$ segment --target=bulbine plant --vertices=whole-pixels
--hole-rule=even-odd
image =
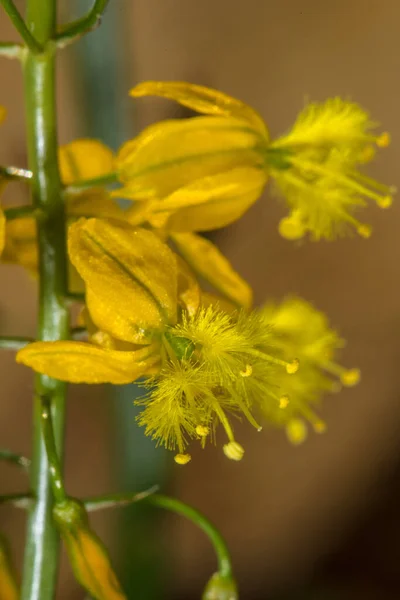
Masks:
[[[359,382],[359,369],[342,367],[337,359],[344,342],[325,316],[309,302],[293,295],[253,309],[251,288],[203,232],[225,227],[242,216],[260,197],[267,186],[288,210],[279,223],[279,233],[291,243],[310,243],[355,234],[368,238],[372,230],[362,219],[362,209],[370,200],[383,210],[391,206],[393,189],[364,175],[364,166],[390,141],[388,133],[379,131],[367,112],[357,104],[337,97],[305,106],[290,129],[274,140],[261,116],[248,105],[221,92],[187,82],[141,82],[129,92],[135,98],[153,95],[170,99],[198,113],[191,118],[156,122],[114,152],[99,140],[79,139],[60,147],[58,143],[55,92],[55,63],[57,54],[98,25],[108,0],[96,0],[88,15],[64,26],[57,23],[57,0],[27,0],[25,15],[20,13],[12,0],[0,0],[0,4],[22,38],[21,44],[0,43],[0,56],[16,60],[23,71],[28,167],[0,166],[0,189],[24,181],[31,197],[28,204],[1,208],[0,216],[0,260],[24,267],[38,282],[38,323],[36,340],[2,336],[0,348],[17,351],[15,360],[36,372],[33,417],[34,446],[31,460],[4,449],[0,457],[27,469],[30,485],[26,495],[9,494],[1,499],[28,511],[26,547],[21,589],[3,543],[0,549],[0,600],[53,600],[57,574],[59,537],[65,545],[75,577],[89,595],[97,600],[126,599],[104,546],[89,524],[89,512],[135,501],[147,502],[186,516],[205,531],[217,552],[218,568],[202,592],[205,600],[233,600],[239,597],[228,551],[219,531],[196,509],[151,490],[83,499],[70,498],[64,483],[62,467],[66,383],[123,384],[137,381],[143,390],[137,422],[154,441],[172,451],[177,469],[191,461],[190,447],[192,443],[221,445],[227,459],[241,461],[246,450],[235,434],[235,421],[244,419],[259,432],[265,424],[283,429],[292,444],[304,442],[309,428],[321,434],[327,426],[317,413],[322,395]],[[206,281],[213,292],[205,292],[198,281]],[[0,120],[6,119],[6,109],[0,109]]]

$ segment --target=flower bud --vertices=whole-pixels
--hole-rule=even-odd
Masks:
[[[238,600],[239,597],[236,584],[232,577],[224,576],[218,572],[215,572],[208,582],[206,587],[203,593],[202,600]]]
[[[2,537],[0,537],[0,600],[18,600],[19,596],[19,591],[14,571],[11,563],[8,545]]]
[[[113,570],[106,550],[96,534],[90,528],[87,514],[82,504],[75,500],[69,499],[62,503],[56,504],[53,510],[53,515],[65,545],[75,577],[78,581],[95,600],[127,600]]]

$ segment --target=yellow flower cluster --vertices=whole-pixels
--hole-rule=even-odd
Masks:
[[[228,314],[215,305],[205,306],[196,292],[195,280],[180,278],[180,262],[168,246],[149,230],[105,219],[81,219],[69,227],[69,256],[86,286],[86,320],[90,338],[88,342],[66,341],[32,343],[18,353],[17,360],[40,372],[62,380],[73,382],[124,384],[144,377],[148,393],[139,403],[144,407],[138,419],[148,434],[170,449],[177,450],[176,461],[182,465],[191,459],[185,448],[191,439],[198,439],[203,445],[208,437],[215,441],[218,423],[222,425],[228,440],[223,447],[225,455],[234,460],[240,460],[245,452],[234,436],[232,416],[244,415],[259,431],[258,415],[263,415],[271,424],[287,426],[289,433],[299,417],[306,417],[318,431],[323,426],[310,407],[331,384],[325,373],[339,374],[344,382],[349,374],[333,362],[334,354],[340,343],[335,333],[330,330],[324,316],[303,301],[293,299],[274,309],[270,307],[250,312],[242,310]]]
[[[189,119],[163,121],[151,126],[127,143],[116,154],[96,140],[78,140],[60,148],[59,158],[68,218],[68,248],[70,263],[70,290],[84,289],[86,305],[81,315],[89,336],[86,341],[35,342],[18,352],[17,361],[54,378],[77,383],[127,383],[140,380],[147,392],[137,403],[143,408],[137,420],[158,443],[176,452],[175,461],[181,465],[191,460],[186,447],[194,439],[204,446],[207,440],[216,441],[219,424],[227,436],[222,450],[229,459],[240,460],[245,451],[234,435],[234,420],[243,416],[259,431],[262,423],[285,428],[289,440],[296,445],[306,438],[308,421],[318,433],[326,427],[314,410],[323,393],[358,383],[359,370],[346,370],[334,361],[343,343],[322,313],[300,298],[293,297],[251,311],[252,291],[214,244],[197,233],[228,225],[242,216],[259,197],[270,178],[276,191],[285,198],[291,213],[282,219],[278,230],[286,238],[330,239],[354,229],[366,238],[371,231],[355,214],[370,198],[383,208],[391,205],[391,189],[361,174],[358,167],[372,159],[376,148],[389,145],[389,134],[376,135],[368,114],[358,105],[336,98],[306,107],[288,133],[272,141],[261,117],[249,106],[216,90],[180,82],[146,82],[131,90],[134,98],[151,94],[177,101],[201,114]],[[6,221],[3,261],[18,263],[37,273],[36,226],[33,216]],[[207,280],[221,296],[211,296],[201,291],[197,278]],[[121,185],[110,192],[100,181],[109,175],[115,182],[115,176]],[[123,210],[114,199],[124,197],[133,203]]]

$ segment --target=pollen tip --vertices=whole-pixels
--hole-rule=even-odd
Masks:
[[[282,395],[279,399],[279,408],[283,409],[287,408],[287,407],[289,403],[289,397],[286,395]]]
[[[184,465],[191,461],[191,455],[189,454],[176,454],[174,458],[175,462],[180,465]]]
[[[376,145],[381,148],[385,148],[389,146],[391,142],[391,137],[389,133],[390,132],[384,132],[379,136],[377,137],[376,141]]]
[[[356,368],[345,371],[341,376],[340,379],[343,385],[347,387],[351,387],[354,386],[359,383],[361,376],[360,370]]]
[[[391,207],[393,200],[392,196],[388,195],[382,197],[377,200],[377,203],[379,207],[385,209]]]
[[[317,433],[323,433],[326,431],[327,427],[325,422],[323,421],[318,421],[313,424],[314,431]]]
[[[307,437],[307,429],[306,425],[303,420],[299,419],[293,419],[286,425],[286,431],[287,437],[290,443],[294,445],[298,445],[304,442]]]
[[[239,372],[242,377],[248,377],[252,375],[253,370],[251,365],[247,364],[244,370]]]
[[[209,428],[206,426],[202,425],[198,425],[195,430],[197,435],[201,437],[205,437],[208,436],[209,432]]]
[[[372,228],[369,225],[365,224],[360,224],[357,229],[358,234],[362,237],[366,239],[367,239],[371,236],[372,232]]]
[[[243,458],[244,452],[245,452],[243,447],[237,442],[233,441],[231,441],[223,446],[223,451],[226,457],[230,459],[230,460],[239,461]]]
[[[294,374],[298,371],[299,367],[299,360],[296,358],[289,363],[287,363],[286,368],[287,373],[290,374]]]
[[[302,238],[305,234],[305,230],[303,225],[297,220],[290,216],[284,218],[279,222],[278,229],[280,235],[284,238],[288,240],[297,240]]]

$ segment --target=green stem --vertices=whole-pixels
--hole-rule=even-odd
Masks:
[[[201,529],[208,537],[214,548],[217,555],[218,563],[218,570],[221,576],[229,578],[233,577],[230,554],[224,539],[218,530],[202,513],[180,501],[163,495],[153,494],[143,500],[148,503],[182,515],[190,520]]]
[[[57,45],[63,46],[68,44],[92,30],[99,26],[100,24],[103,13],[109,0],[96,0],[88,14],[64,27],[56,36]]]
[[[156,485],[142,492],[126,492],[99,496],[88,498],[84,500],[85,509],[90,512],[111,508],[123,507],[142,500],[152,494],[158,491],[158,485]]]
[[[70,303],[84,303],[85,301],[85,295],[84,293],[76,292],[67,292],[65,296],[67,301]]]
[[[18,454],[6,449],[0,449],[0,460],[9,462],[17,466],[24,468],[25,470],[29,470],[31,462],[27,457]]]
[[[24,494],[19,493],[17,494],[6,494],[0,496],[0,505],[5,504],[10,504],[16,508],[26,510],[31,508],[33,504],[33,499],[32,495],[28,493]]]
[[[27,128],[28,162],[32,174],[32,194],[33,206],[41,211],[44,217],[37,222],[39,261],[39,311],[38,340],[50,341],[69,338],[69,317],[64,298],[66,287],[66,262],[65,219],[57,157],[57,139],[55,99],[55,67],[54,44],[49,42],[56,32],[56,0],[27,0],[27,23],[30,31],[34,31],[37,40],[45,47],[41,55],[29,51],[24,61],[24,79]],[[33,420],[33,444],[31,489],[36,500],[29,516],[21,600],[54,600],[58,564],[58,537],[52,517],[53,498],[49,476],[49,466],[42,431],[42,397],[47,398],[50,404],[56,445],[58,456],[62,457],[65,403],[65,384],[43,375],[37,375],[35,382],[35,396]]]
[[[0,42],[0,56],[12,59],[12,58],[16,58],[20,59],[23,55],[23,47],[21,44],[10,42]]]
[[[0,349],[17,351],[25,347],[26,345],[35,341],[33,338],[15,337],[2,336],[0,339]]]
[[[39,53],[43,50],[42,46],[38,42],[33,36],[26,25],[21,15],[12,0],[0,0],[0,3],[3,7],[5,11],[8,15],[14,26],[21,36],[29,50],[34,53]]]
[[[41,414],[42,424],[42,430],[46,451],[49,468],[50,479],[54,497],[57,503],[61,503],[66,500],[66,495],[64,486],[60,461],[58,457],[54,433],[50,402],[47,397],[42,397],[41,400],[42,410]]]
[[[32,172],[28,170],[16,167],[10,166],[6,167],[0,166],[0,175],[7,179],[19,181],[24,181],[29,182],[32,177]]]
[[[113,172],[106,175],[91,179],[87,180],[83,180],[66,186],[65,191],[68,194],[78,194],[88,189],[106,186],[114,184],[118,182],[117,173]]]

